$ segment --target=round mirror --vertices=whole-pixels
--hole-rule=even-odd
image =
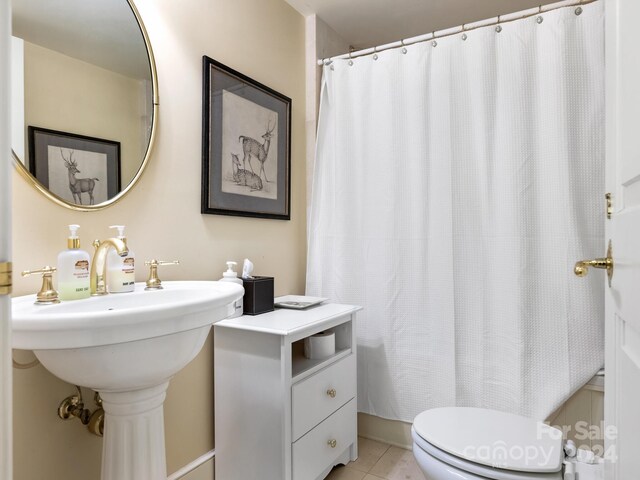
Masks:
[[[150,43],[139,14],[131,0],[12,0],[12,148],[17,169],[32,185],[58,204],[79,211],[97,210],[112,204],[124,196],[138,180],[147,164],[154,137],[158,105],[156,72]]]

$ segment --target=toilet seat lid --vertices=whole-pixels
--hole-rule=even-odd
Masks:
[[[562,432],[539,421],[521,416],[487,409],[464,407],[448,407],[428,410],[419,414],[415,419],[413,426],[416,433],[427,442],[448,453],[472,462],[496,468],[514,471],[542,473],[557,472],[561,469],[564,455],[562,445]]]

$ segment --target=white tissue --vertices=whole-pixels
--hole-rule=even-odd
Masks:
[[[243,265],[242,278],[247,279],[252,279],[251,273],[253,272],[254,266],[252,262],[249,259],[245,258],[244,261]]]
[[[335,354],[335,333],[331,331],[324,331],[326,332],[321,332],[310,337],[305,338],[304,343],[304,356],[309,359],[321,359],[329,357]]]

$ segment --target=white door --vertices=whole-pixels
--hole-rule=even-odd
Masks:
[[[8,108],[10,95],[9,90],[10,38],[11,25],[10,6],[8,1],[0,0],[0,480],[10,480],[12,476],[12,417],[11,398],[12,394],[11,349],[11,304],[8,292],[10,288],[10,275],[6,274],[7,263],[10,259],[11,224],[10,219],[10,178],[11,158],[10,135],[10,118]]]
[[[640,0],[606,0],[606,100],[607,108],[606,139],[607,191],[613,194],[613,214],[606,227],[607,241],[611,238],[614,264],[612,287],[606,287],[605,304],[605,420],[608,426],[605,432],[605,451],[608,457],[606,480],[628,480],[640,478],[640,40],[636,23],[640,16]]]

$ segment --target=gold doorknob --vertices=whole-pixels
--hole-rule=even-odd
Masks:
[[[327,443],[331,448],[335,448],[337,445],[337,441],[336,439],[332,439],[327,442]]]
[[[335,398],[337,393],[335,389],[334,390],[333,388],[326,391],[327,395],[332,398]]]
[[[609,242],[607,252],[607,256],[604,258],[598,258],[591,260],[584,260],[576,262],[574,269],[575,276],[583,277],[587,275],[589,267],[592,267],[607,270],[608,282],[610,288],[614,269],[614,262],[612,256],[612,245],[610,240]]]

